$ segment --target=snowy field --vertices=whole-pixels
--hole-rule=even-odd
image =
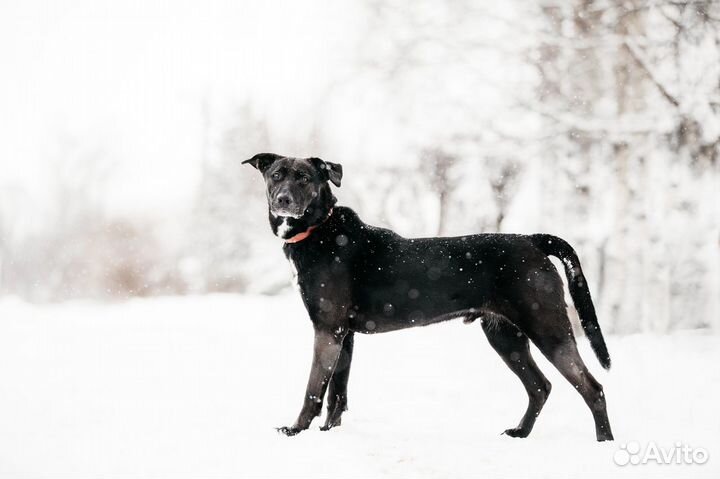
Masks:
[[[321,433],[318,418],[309,431],[290,439],[275,432],[274,427],[292,424],[300,407],[311,356],[312,329],[299,300],[295,295],[277,298],[226,296],[137,300],[111,305],[78,302],[52,306],[33,306],[10,299],[0,300],[0,477],[334,477],[642,477],[720,477],[720,420],[716,406],[720,389],[720,352],[717,338],[696,332],[607,338],[615,367],[609,373],[602,371],[583,337],[579,342],[587,364],[605,387],[616,443],[596,443],[590,414],[579,396],[536,351],[536,358],[555,388],[529,440],[514,439],[498,434],[519,421],[527,401],[520,383],[489,347],[478,324],[447,323],[422,329],[357,338],[349,392],[349,406],[342,427]],[[705,465],[614,465],[613,455],[626,440],[668,448],[678,441],[708,450],[710,458]]]

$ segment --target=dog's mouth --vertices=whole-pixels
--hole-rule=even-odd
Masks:
[[[276,217],[288,217],[292,218],[297,219],[303,216],[304,212],[301,210],[293,208],[288,208],[279,207],[275,208],[271,208],[272,214]]]

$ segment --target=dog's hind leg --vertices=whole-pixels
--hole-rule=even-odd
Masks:
[[[482,327],[491,345],[498,353],[511,370],[518,376],[526,390],[529,401],[527,409],[518,426],[505,431],[504,434],[514,437],[527,437],[533,427],[537,417],[546,401],[551,390],[551,384],[542,373],[531,356],[527,336],[505,318],[500,316],[492,316],[482,321]]]
[[[547,311],[543,313],[537,313],[533,319],[533,323],[529,325],[527,333],[539,349],[580,394],[590,409],[595,423],[597,441],[613,440],[613,437],[608,418],[605,398],[602,386],[590,373],[579,354],[566,311],[562,310],[558,312]]]
[[[349,376],[354,344],[354,336],[353,332],[348,332],[343,341],[342,349],[329,384],[327,403],[327,416],[325,424],[320,430],[326,431],[336,426],[340,426],[342,413],[347,410],[347,387]]]

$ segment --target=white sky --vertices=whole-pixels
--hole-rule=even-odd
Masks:
[[[41,202],[51,176],[56,175],[69,151],[76,156],[102,151],[114,165],[107,195],[111,209],[164,211],[187,199],[196,178],[201,142],[201,106],[205,97],[213,104],[239,103],[248,99],[273,121],[274,129],[292,134],[305,110],[311,107],[329,75],[342,67],[354,41],[353,19],[358,13],[346,2],[296,1],[122,1],[75,0],[63,2],[43,1],[0,2],[0,187]],[[73,176],[72,168],[64,167],[63,176]]]

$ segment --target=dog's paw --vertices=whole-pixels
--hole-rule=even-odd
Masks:
[[[325,425],[320,427],[321,432],[322,431],[327,431],[333,428],[341,425],[341,419],[339,418],[333,421],[327,421]]]
[[[302,431],[302,429],[295,427],[279,427],[275,430],[279,433],[283,434],[287,436],[292,436],[296,435]]]
[[[524,430],[520,428],[512,428],[506,430],[501,434],[506,435],[507,435],[511,437],[518,438],[524,438],[528,436],[529,432]]]

